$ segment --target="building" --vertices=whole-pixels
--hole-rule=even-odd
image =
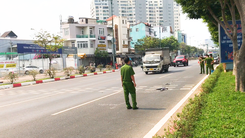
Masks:
[[[159,25],[159,24],[165,26],[172,26],[174,29],[174,23],[173,4],[173,0],[113,0],[113,3],[111,3],[111,0],[92,0],[91,6],[91,14],[92,18],[96,18],[98,20],[103,20],[107,19],[108,16],[112,16],[112,14],[118,16],[123,16],[127,17],[127,19],[130,25],[134,25],[139,23],[142,22],[148,22],[154,26]]]
[[[107,26],[102,23],[97,23],[96,19],[89,18],[85,18],[81,17],[78,22],[74,21],[73,17],[69,17],[68,22],[63,22],[62,25],[63,33],[62,35],[65,40],[64,46],[77,47],[78,55],[77,55],[79,60],[78,65],[82,64],[85,65],[89,65],[90,62],[94,62],[94,53],[96,49],[97,48],[102,51],[106,51],[108,50],[107,31]]]
[[[175,37],[178,41],[180,43],[185,42],[183,43],[187,44],[187,34],[180,32],[182,31],[178,31],[176,32],[175,33]]]
[[[132,41],[130,43],[131,48],[133,48],[134,50],[136,43],[137,45],[138,39],[142,39],[147,36],[154,37],[155,37],[155,35],[154,31],[152,27],[149,23],[145,23],[141,22],[142,23],[139,23],[133,26],[130,26],[130,37],[132,37]]]
[[[153,25],[154,26],[172,26],[170,27],[174,28],[174,22],[173,5],[173,0],[147,0],[146,3],[147,14],[146,12],[147,20],[147,22]]]
[[[108,32],[108,41],[110,49],[112,49],[112,41],[111,41],[113,37],[111,37],[113,32],[113,29],[114,27],[114,31],[115,45],[117,55],[120,55],[128,53],[129,49],[128,38],[128,25],[127,18],[125,17],[120,16],[116,16],[114,15],[106,20],[107,22]],[[112,19],[113,21],[113,28],[112,27]]]
[[[17,35],[12,31],[8,31],[4,33],[3,33],[0,38],[0,53],[13,52],[17,52],[17,43],[33,44],[34,44],[34,40],[33,40],[17,39]],[[12,58],[12,59],[18,55],[13,55],[11,56],[4,57],[4,59],[8,59]]]
[[[165,27],[161,26],[154,26],[153,28],[155,33],[155,37],[157,38],[164,39],[169,37],[174,36],[174,34],[173,30],[171,26],[163,26]]]
[[[176,32],[180,30],[181,30],[181,17],[180,19],[181,15],[180,17],[181,12],[181,8],[179,4],[175,2],[174,3],[174,31]]]

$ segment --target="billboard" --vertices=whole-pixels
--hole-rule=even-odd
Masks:
[[[220,47],[220,55],[221,63],[229,63],[233,62],[233,44],[231,40],[226,34],[224,29],[219,25],[219,31]],[[242,45],[242,34],[241,25],[241,21],[236,21],[237,27],[237,37],[238,47],[240,50],[240,46]],[[227,22],[230,24],[232,24],[232,21]],[[229,32],[232,33],[232,31],[228,29]]]
[[[20,53],[31,53],[46,54],[62,54],[62,49],[58,49],[57,51],[50,51],[44,48],[45,47],[40,47],[39,45],[33,44],[21,44],[17,43],[17,52]]]

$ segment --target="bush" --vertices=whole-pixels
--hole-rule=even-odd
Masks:
[[[194,99],[189,99],[189,103],[183,108],[182,113],[177,114],[178,119],[176,120],[174,120],[173,125],[169,126],[167,131],[166,131],[164,136],[161,137],[165,137],[167,138],[178,137],[184,138],[189,137],[193,137],[193,131],[195,126],[195,122],[199,119],[204,103],[205,105],[205,100],[209,92],[210,93],[211,92],[215,85],[220,75],[223,70],[222,65],[219,65],[212,75],[209,76],[209,77],[202,86],[203,93],[202,91],[199,95],[195,95]],[[161,138],[158,136],[154,137],[157,138]]]
[[[49,75],[50,78],[54,78],[56,74],[56,69],[54,68],[52,68],[45,71],[46,76],[47,75]]]
[[[97,67],[97,69],[98,67],[101,72],[103,68],[103,64],[99,64]]]
[[[95,72],[96,68],[93,66],[88,66],[88,71],[89,69],[90,73]]]
[[[4,79],[9,80],[11,84],[13,84],[15,80],[16,81],[18,78],[18,74],[13,72],[10,72],[6,74],[4,78]]]
[[[30,74],[33,78],[33,81],[37,81],[36,80],[37,73],[38,74],[40,73],[36,70],[30,70],[29,72],[29,76]]]
[[[81,74],[85,73],[85,67],[82,65],[78,67],[78,71],[80,75]]]
[[[111,70],[112,68],[112,66],[110,65],[106,65],[106,69]]]
[[[64,68],[64,73],[66,76],[70,76],[73,72],[74,71],[74,67],[66,67],[68,68]]]

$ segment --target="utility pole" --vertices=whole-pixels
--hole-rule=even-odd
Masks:
[[[112,45],[113,51],[112,49],[113,59],[113,67],[115,70],[115,62],[116,64],[115,59],[115,46],[114,42],[115,44],[114,40],[115,42],[114,33],[114,23],[113,12],[112,8],[113,2],[113,0],[111,0],[111,6],[112,20],[112,33],[113,39],[112,37],[113,41],[112,39]]]

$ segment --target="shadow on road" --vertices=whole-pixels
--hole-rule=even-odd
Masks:
[[[166,110],[166,108],[140,108],[137,110]]]

